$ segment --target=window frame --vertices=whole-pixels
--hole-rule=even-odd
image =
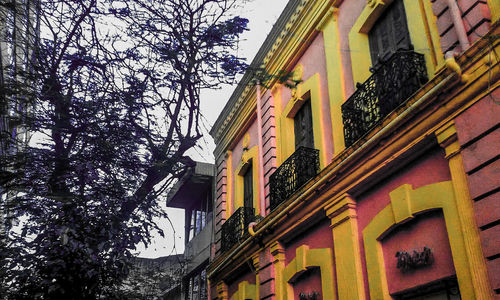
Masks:
[[[381,14],[368,33],[370,52],[372,64],[375,68],[382,62],[388,59],[397,51],[401,48],[398,41],[395,40],[396,33],[393,31],[396,27],[394,23],[393,17],[399,10],[399,17],[401,21],[400,27],[404,27],[406,30],[402,32],[404,45],[402,45],[405,50],[412,50],[413,46],[411,43],[410,34],[407,23],[408,19],[406,15],[406,11],[403,0],[394,0]],[[384,36],[389,37],[389,43],[388,47],[383,47],[380,42]],[[390,34],[387,32],[383,32],[384,28],[391,30]]]
[[[253,188],[253,207],[255,210],[255,215],[264,214],[265,212],[265,208],[262,208],[260,204],[259,182],[258,181],[259,175],[258,166],[259,162],[258,153],[258,146],[256,145],[249,149],[244,150],[242,154],[240,162],[235,169],[234,174],[234,197],[233,206],[232,212],[236,211],[239,207],[244,207],[244,175],[247,170],[251,170],[252,174]]]
[[[411,13],[405,13],[409,32],[410,42],[418,52],[424,54],[426,64],[427,72],[431,77],[444,63],[444,54],[440,47],[440,39],[432,10],[431,1],[421,0],[402,0],[406,12],[413,12]],[[394,0],[369,0],[349,32],[348,36],[350,51],[352,73],[354,84],[365,81],[370,77],[371,73],[368,66],[373,66],[370,53],[370,47],[368,35],[371,29],[388,6]]]
[[[253,201],[254,196],[253,181],[253,165],[251,159],[247,168],[243,175],[243,206],[246,207],[250,207],[254,208]],[[247,202],[251,202],[251,206],[246,204],[250,204]]]
[[[293,92],[291,99],[290,99],[279,116],[280,129],[279,127],[278,143],[282,147],[278,147],[277,164],[278,166],[284,162],[289,156],[295,152],[295,134],[289,134],[295,132],[294,125],[294,117],[306,101],[310,101],[311,106],[312,128],[313,132],[314,148],[320,151],[319,157],[320,161],[320,169],[324,168],[328,163],[327,156],[331,149],[325,149],[326,141],[332,140],[332,137],[327,137],[325,126],[332,126],[325,119],[325,114],[329,114],[328,110],[322,109],[327,104],[329,108],[330,103],[323,103],[321,88],[320,77],[319,73],[315,73],[298,85]],[[295,69],[300,69],[298,65]],[[302,75],[300,73],[299,79]]]
[[[294,128],[295,150],[302,146],[314,149],[314,132],[312,112],[311,101],[309,98],[305,99],[303,104],[298,110],[294,117]],[[298,135],[302,135],[300,143],[297,139]],[[305,122],[307,124],[302,124]]]

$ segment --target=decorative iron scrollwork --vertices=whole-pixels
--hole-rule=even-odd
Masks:
[[[224,252],[232,248],[234,245],[243,240],[249,235],[247,229],[249,224],[256,219],[255,214],[255,209],[251,207],[239,207],[225,222],[221,228],[221,251]]]
[[[415,249],[412,254],[405,251],[400,251],[396,252],[397,262],[397,268],[401,270],[403,273],[419,268],[430,265],[434,262],[434,258],[430,248],[424,247],[423,251],[419,252],[418,253]]]
[[[386,116],[404,102],[421,87],[424,83],[428,81],[425,63],[424,55],[411,51],[398,51],[391,56],[388,60],[383,62],[377,67],[372,69],[373,74],[363,83],[357,85],[357,89],[353,94],[342,106],[342,113],[344,128],[345,145],[348,147],[361,138],[377,125]]]
[[[299,147],[270,177],[270,209],[273,210],[280,204],[287,199],[318,173],[320,167],[319,164],[319,150],[303,147]]]
[[[313,292],[307,293],[300,293],[299,296],[299,300],[318,300],[320,294],[318,292],[314,291]]]

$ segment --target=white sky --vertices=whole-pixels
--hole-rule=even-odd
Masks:
[[[242,8],[238,15],[249,19],[248,30],[243,35],[240,44],[240,51],[239,55],[247,59],[247,64],[251,62],[280,14],[289,0],[252,0]],[[173,229],[167,220],[161,220],[160,224],[165,232],[165,238],[156,237],[151,245],[147,249],[141,243],[138,248],[138,256],[152,258],[176,254],[184,253],[184,211],[180,209],[168,208],[169,217],[173,225]],[[234,90],[234,86],[228,86],[218,90],[208,90],[202,93],[201,100],[201,109],[207,121],[207,131],[211,128]],[[201,148],[191,152],[190,154],[193,159],[200,161],[213,163],[214,160],[213,155],[214,144],[212,139],[207,132],[205,137],[200,146]]]

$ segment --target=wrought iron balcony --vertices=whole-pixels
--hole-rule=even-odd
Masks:
[[[342,113],[344,128],[345,145],[348,147],[361,138],[373,128],[386,116],[404,102],[424,84],[428,79],[425,64],[424,55],[410,51],[398,51],[391,56],[387,61],[383,62],[379,66],[372,70],[372,75],[363,83],[357,85],[357,89],[354,93],[342,106]]]
[[[319,150],[303,147],[299,147],[270,177],[270,209],[273,210],[280,204],[287,199],[318,173],[320,167],[319,164]]]
[[[228,218],[222,226],[221,231],[221,251],[224,252],[232,248],[236,244],[244,239],[248,234],[247,228],[250,223],[255,220],[255,212],[254,208],[250,207],[240,207]]]

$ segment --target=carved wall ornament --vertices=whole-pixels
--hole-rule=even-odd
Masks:
[[[314,291],[313,292],[307,293],[300,293],[299,296],[299,300],[318,300],[320,294],[318,292]]]
[[[249,149],[250,136],[247,132],[243,138],[242,147],[243,145],[243,150],[245,151]]]
[[[424,247],[422,252],[414,250],[412,254],[405,251],[400,251],[396,252],[397,262],[397,268],[401,270],[403,273],[426,266],[432,265],[434,258],[430,248]]]

